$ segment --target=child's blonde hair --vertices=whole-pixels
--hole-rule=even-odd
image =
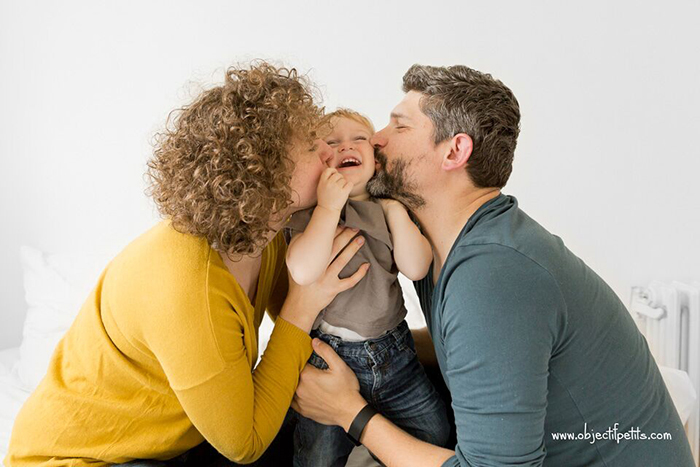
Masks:
[[[365,126],[374,134],[375,130],[373,124],[367,117],[356,111],[345,108],[338,108],[338,109],[323,116],[321,123],[321,128],[327,128],[329,132],[332,127],[331,122],[333,118],[347,118],[355,121]]]

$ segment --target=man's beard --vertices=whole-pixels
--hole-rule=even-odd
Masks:
[[[391,198],[401,202],[405,207],[411,211],[415,211],[425,205],[425,199],[415,192],[415,184],[407,181],[406,171],[408,164],[403,160],[396,160],[390,172],[386,168],[387,160],[386,156],[377,149],[375,149],[375,161],[379,162],[381,168],[375,171],[374,175],[367,183],[366,188],[368,193],[375,198]]]

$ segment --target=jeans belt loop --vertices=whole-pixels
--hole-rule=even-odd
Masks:
[[[397,329],[400,325],[391,330],[392,337],[395,339],[397,345],[400,350],[404,350],[406,346],[405,345],[405,336],[402,335],[402,331],[398,329]]]

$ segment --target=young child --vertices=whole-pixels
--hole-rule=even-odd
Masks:
[[[362,396],[380,412],[409,433],[432,444],[445,445],[449,432],[445,406],[427,377],[416,356],[413,340],[405,320],[406,311],[397,273],[401,272],[411,280],[419,280],[426,275],[432,260],[431,246],[410,218],[402,204],[394,200],[372,199],[365,187],[375,171],[374,149],[368,141],[374,132],[371,122],[359,113],[345,109],[340,109],[324,117],[331,130],[325,140],[334,151],[334,156],[321,176],[317,191],[318,198],[317,207],[294,214],[286,227],[291,235],[286,261],[292,278],[299,284],[313,283],[323,272],[331,259],[333,241],[338,224],[357,229],[366,240],[360,250],[339,275],[348,278],[363,262],[371,263],[367,275],[353,288],[340,294],[319,315],[310,334],[327,342],[357,375]],[[344,466],[354,446],[341,427],[321,425],[298,414],[294,437],[294,463],[295,467]],[[327,369],[326,363],[315,352],[308,361],[317,368]]]

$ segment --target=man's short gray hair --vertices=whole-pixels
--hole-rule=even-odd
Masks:
[[[436,67],[415,64],[403,76],[403,92],[416,91],[423,94],[420,103],[421,109],[434,125],[434,140],[436,144],[451,138],[459,133],[465,133],[473,139],[473,150],[467,165],[467,171],[474,184],[478,187],[504,187],[512,171],[512,164],[518,136],[520,117],[519,105],[512,91],[500,81],[489,75],[464,66]]]

